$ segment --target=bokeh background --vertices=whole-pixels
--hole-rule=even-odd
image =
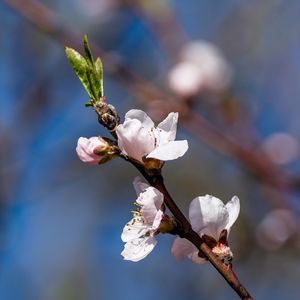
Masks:
[[[230,235],[230,244],[234,254],[234,269],[255,299],[299,299],[300,257],[299,219],[300,207],[299,195],[300,91],[300,1],[266,0],[243,1],[233,0],[148,1],[94,0],[37,1],[5,0],[0,3],[0,222],[0,300],[103,300],[222,299],[239,299],[210,264],[198,266],[188,261],[178,262],[172,258],[170,251],[174,237],[161,235],[157,247],[147,258],[138,263],[124,261],[119,253],[124,249],[120,236],[124,224],[130,219],[135,197],[132,181],[138,172],[119,158],[100,166],[85,165],[77,157],[75,147],[79,136],[109,135],[99,125],[93,111],[82,105],[89,99],[75,76],[64,54],[64,44],[82,51],[81,42],[84,33],[88,33],[92,46],[104,59],[105,93],[108,101],[117,107],[121,117],[131,108],[144,108],[156,121],[162,118],[171,110],[178,110],[182,117],[177,137],[189,140],[190,149],[183,158],[167,163],[163,169],[168,189],[186,214],[190,200],[199,195],[212,194],[227,202],[235,193],[241,199],[241,214]],[[221,87],[193,85],[191,91],[188,84],[181,89],[181,82],[195,82],[195,76],[187,69],[174,73],[182,59],[182,50],[193,41],[211,42],[227,64]]]

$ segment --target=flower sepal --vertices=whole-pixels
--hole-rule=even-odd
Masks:
[[[164,214],[158,229],[160,233],[163,233],[176,234],[177,224],[174,218],[169,216],[165,214]]]
[[[164,162],[160,160],[153,158],[147,158],[143,157],[144,167],[147,171],[148,174],[150,172],[151,175],[151,170],[154,170],[155,173],[155,170],[160,170],[164,164]]]
[[[214,248],[217,244],[218,242],[215,240],[216,239],[208,235],[204,234],[202,237],[203,241],[210,247],[210,249]]]

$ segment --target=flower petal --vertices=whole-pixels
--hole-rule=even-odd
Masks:
[[[225,228],[226,230],[227,228],[228,235],[232,225],[234,224],[239,214],[240,210],[240,202],[238,197],[236,196],[234,196],[225,206],[228,212],[229,217],[228,222]]]
[[[158,146],[168,143],[170,141],[174,141],[176,136],[178,117],[178,113],[171,112],[157,127],[157,131],[156,129],[157,134],[156,139],[157,137],[157,142]]]
[[[137,219],[133,219],[124,226],[123,231],[121,235],[121,238],[123,242],[128,242],[132,240],[136,239],[146,234],[149,230],[149,228],[150,226],[144,224],[143,221],[138,221]]]
[[[194,251],[196,247],[190,242],[186,239],[177,237],[174,241],[172,247],[171,252],[175,258],[176,260],[181,261],[183,260],[185,256],[186,256]]]
[[[205,259],[198,256],[198,254],[199,250],[189,241],[187,239],[181,238],[177,237],[179,238],[176,238],[173,244],[171,251],[176,260],[183,261],[185,255],[195,263],[202,264],[200,263],[204,263],[207,261]]]
[[[154,128],[154,124],[150,117],[143,111],[141,110],[135,109],[131,109],[133,110],[128,111],[125,116],[125,121],[128,120],[136,119],[140,121],[142,125],[145,129],[151,130],[151,128]]]
[[[207,196],[198,197],[192,200],[189,209],[189,216],[191,223],[193,229],[200,235],[206,234],[218,240],[221,232],[225,228],[228,223],[229,217],[227,210],[225,206],[221,200],[215,197],[209,195],[205,195]]]
[[[207,262],[208,261],[204,258],[198,256],[199,251],[197,248],[196,251],[195,251],[189,255],[188,256],[189,259],[194,263],[199,264],[203,264]]]
[[[157,213],[160,209],[163,202],[163,194],[160,192],[155,188],[151,186],[144,191],[146,192],[141,193],[136,201],[140,206],[141,204],[140,212],[144,219],[147,224],[151,224],[153,223]]]
[[[136,176],[133,182],[133,185],[138,196],[141,192],[144,192],[149,186],[150,188],[150,185],[142,181],[141,177],[137,176],[137,178]]]
[[[151,237],[143,238],[139,238],[126,243],[124,246],[124,249],[121,254],[124,258],[124,260],[129,260],[135,262],[136,262],[146,257],[154,248],[157,242],[154,237],[149,236]]]
[[[142,157],[146,155],[150,152],[155,148],[155,140],[154,133],[150,130],[145,129],[140,121],[136,119],[131,119],[133,120],[128,120],[121,124],[117,127],[116,131],[118,138],[118,145],[123,153],[133,158],[142,162]]]
[[[156,215],[153,221],[151,229],[152,234],[154,234],[159,227],[161,223],[162,219],[164,215],[164,212],[162,210],[158,210],[160,211],[157,211]]]
[[[176,159],[184,155],[185,153],[188,149],[188,144],[186,140],[182,140],[180,141],[171,141],[164,145],[160,146],[156,148],[151,152],[147,155],[147,158],[155,158],[163,161],[172,160]]]

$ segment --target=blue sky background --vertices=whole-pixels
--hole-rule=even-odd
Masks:
[[[131,166],[117,159],[100,166],[86,166],[77,157],[75,150],[78,136],[108,135],[99,125],[92,110],[84,108],[87,96],[74,75],[65,56],[63,46],[45,32],[35,27],[18,12],[9,6],[10,1],[2,1],[0,5],[0,184],[0,300],[104,300],[222,299],[238,299],[220,276],[210,265],[198,266],[186,261],[179,263],[169,254],[174,237],[161,235],[157,247],[147,258],[138,263],[124,261],[120,255],[123,245],[120,236],[124,225],[129,219],[136,195],[131,183],[137,173]],[[234,93],[240,106],[247,108],[253,128],[263,139],[272,133],[287,132],[300,142],[299,102],[300,94],[300,44],[299,33],[300,1],[251,1],[231,0],[219,1],[203,0],[179,1],[168,1],[188,40],[205,39],[219,45],[235,71]],[[233,228],[230,239],[235,258],[234,269],[256,299],[298,299],[300,270],[299,263],[300,244],[299,233],[299,192],[291,191],[284,194],[295,217],[296,231],[280,249],[269,251],[260,246],[255,237],[256,227],[274,207],[262,186],[234,160],[220,154],[185,130],[179,127],[178,138],[189,140],[190,149],[183,158],[166,164],[164,172],[169,189],[186,213],[190,202],[194,197],[208,193],[227,201],[236,193],[241,199],[241,216]],[[166,74],[173,62],[161,45],[146,18],[127,6],[117,7],[96,13],[89,9],[96,1],[71,0],[61,1],[40,1],[60,18],[57,28],[68,26],[81,34],[88,33],[91,41],[101,48],[112,53],[132,70],[156,85],[164,87]],[[130,109],[143,107],[138,95],[134,94],[117,78],[105,71],[104,63],[105,83],[105,94],[122,116]],[[298,175],[300,170],[299,156],[284,168]],[[199,113],[208,113],[204,103],[199,109]]]

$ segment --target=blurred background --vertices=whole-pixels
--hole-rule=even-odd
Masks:
[[[74,149],[80,136],[109,135],[99,125],[92,109],[83,107],[88,98],[65,57],[64,44],[82,51],[82,36],[88,32],[92,48],[103,59],[105,92],[108,102],[116,106],[121,117],[131,108],[145,109],[156,122],[165,117],[169,111],[180,111],[178,139],[188,139],[190,148],[183,158],[167,163],[163,169],[168,189],[186,214],[191,200],[198,195],[212,194],[226,202],[235,194],[241,199],[241,214],[229,237],[234,256],[234,269],[255,299],[299,299],[300,257],[299,216],[300,212],[300,144],[300,41],[299,37],[300,1],[267,0],[263,1],[157,0],[73,0],[57,1],[4,0],[0,4],[0,230],[0,300],[49,300],[144,299],[239,299],[210,264],[198,266],[187,260],[181,263],[174,260],[170,252],[174,236],[160,235],[158,245],[148,257],[138,263],[124,261],[120,254],[123,248],[120,236],[124,225],[130,218],[136,196],[131,182],[138,172],[119,158],[100,166],[89,166],[79,160]]]

